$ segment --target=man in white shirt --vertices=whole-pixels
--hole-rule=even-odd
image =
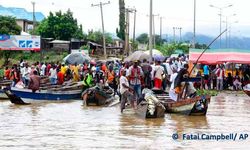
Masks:
[[[41,73],[40,74],[41,76],[45,76],[46,66],[43,62],[41,68]]]
[[[30,77],[31,68],[27,66],[29,65],[27,63],[23,65],[26,67],[22,67],[20,71],[21,71],[22,80],[25,86],[27,87],[29,83]]]
[[[52,68],[50,68],[49,72],[50,76],[49,76],[51,84],[57,84],[57,71],[55,65],[53,65]]]
[[[162,89],[162,81],[164,72],[164,68],[160,65],[160,61],[156,61],[156,65],[154,69],[154,88],[157,89]]]
[[[129,83],[128,80],[125,76],[126,74],[126,70],[123,70],[122,68],[121,72],[121,76],[119,82],[120,80],[120,86],[121,102],[121,111],[122,113],[124,108],[125,110],[125,107],[126,101],[130,100],[131,105],[134,109],[134,99],[132,97],[132,93],[129,92],[129,90],[133,90],[129,87]]]
[[[170,77],[171,86],[169,91],[169,95],[172,100],[177,101],[178,96],[179,95],[175,93],[174,85],[175,79],[176,78],[178,74],[176,70],[174,69],[173,68],[173,73]]]

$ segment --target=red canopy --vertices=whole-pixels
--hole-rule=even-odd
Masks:
[[[234,49],[208,49],[201,57],[198,62],[198,63],[205,64],[218,64],[226,62],[236,63],[241,64],[250,64],[250,50]],[[189,52],[189,60],[194,63],[196,62],[198,58],[201,54],[203,50],[204,49],[190,49]]]

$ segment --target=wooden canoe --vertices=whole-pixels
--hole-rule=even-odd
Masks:
[[[171,100],[168,95],[166,95],[161,94],[156,96],[161,102],[165,107],[167,113],[178,113],[188,115],[206,115],[207,110],[208,108],[208,104],[210,101],[211,96],[197,96],[193,98],[181,99],[183,100],[175,101]]]
[[[37,101],[45,100],[50,101],[50,100],[54,101],[63,100],[63,101],[68,100],[80,100],[82,91],[81,89],[76,90],[64,91],[55,91],[45,90],[41,90],[34,92],[33,93],[31,89],[23,89],[12,87],[11,88],[11,92],[21,98],[26,101],[34,101],[39,100]]]
[[[101,106],[110,104],[114,99],[113,95],[113,91],[111,92],[108,91],[108,89],[102,89],[102,90],[97,87],[91,87],[93,88],[86,89],[82,94],[82,99],[84,103],[85,106]]]

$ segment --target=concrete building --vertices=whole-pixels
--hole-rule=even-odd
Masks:
[[[27,33],[33,29],[33,21],[30,21],[26,19],[16,19],[16,23],[21,27],[23,32],[27,32]]]

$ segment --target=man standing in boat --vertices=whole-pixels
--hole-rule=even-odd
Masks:
[[[169,80],[171,84],[169,92],[169,95],[172,100],[177,101],[178,95],[175,91],[174,86],[175,80],[178,74],[176,69],[174,67],[172,70],[172,73]]]
[[[182,95],[181,96],[184,86],[185,88],[185,82],[183,82],[185,78],[189,77],[188,76],[188,68],[189,68],[188,64],[184,64],[184,68],[181,69],[178,73],[178,74],[175,79],[174,84],[175,93],[179,94],[178,95],[178,99],[180,99]]]
[[[139,99],[142,98],[141,89],[141,82],[143,75],[142,69],[139,65],[138,67],[138,61],[136,61],[135,60],[134,65],[129,68],[129,72],[128,75],[130,84],[135,92],[135,94],[134,94],[136,101],[137,99],[137,104],[139,103]]]
[[[31,91],[33,92],[37,92],[35,91],[39,90],[40,84],[40,76],[39,76],[37,71],[35,70],[34,69],[33,75],[30,76],[29,89],[33,90]]]

